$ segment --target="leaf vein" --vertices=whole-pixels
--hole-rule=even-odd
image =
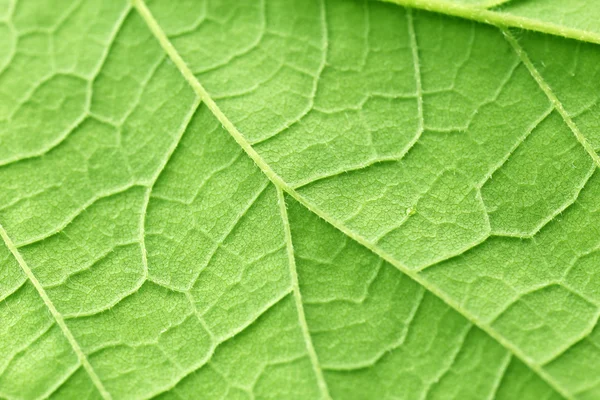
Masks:
[[[113,398],[106,389],[70,330],[66,324],[63,317],[56,308],[47,294],[45,290],[35,276],[10,238],[2,225],[0,225],[0,235],[8,248],[13,255],[24,272],[35,288],[60,328],[63,334],[71,346],[82,365],[88,374],[101,395],[106,400],[110,400]]]
[[[285,234],[285,238],[288,260],[289,270],[292,283],[293,295],[299,322],[307,351],[316,377],[319,388],[324,398],[329,400],[331,399],[326,382],[324,378],[318,357],[314,348],[306,319],[299,283],[290,227],[284,195],[281,188],[277,188],[278,201]]]
[[[536,364],[525,354],[497,332],[490,326],[478,320],[476,316],[471,315],[462,309],[456,301],[426,280],[419,274],[401,263],[390,254],[386,252],[373,243],[316,207],[280,177],[266,162],[251,145],[227,116],[223,112],[203,86],[197,79],[186,63],[165,34],[143,0],[132,0],[135,7],[145,21],[149,28],[183,76],[222,125],[275,186],[286,192],[312,212],[339,230],[347,236],[378,255],[424,287],[485,332],[521,360],[557,392],[567,399],[572,399],[540,366]]]
[[[498,27],[504,27],[508,26],[531,30],[553,35],[565,37],[587,42],[600,44],[600,34],[576,28],[567,27],[552,23],[521,16],[509,14],[505,12],[494,11],[486,8],[461,5],[441,0],[382,0],[406,7],[410,7],[463,18]]]
[[[539,86],[546,95],[579,142],[595,163],[600,167],[600,158],[594,150],[592,146],[581,132],[564,107],[562,103],[554,93],[549,85],[544,79],[540,73],[533,64],[526,52],[520,45],[514,36],[506,29],[500,29],[506,39],[527,68],[534,79]]]

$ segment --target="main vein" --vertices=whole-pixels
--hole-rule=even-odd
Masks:
[[[25,274],[37,291],[77,356],[80,362],[103,398],[107,400],[111,400],[113,398],[106,389],[101,381],[84,353],[66,324],[63,317],[56,308],[47,294],[45,290],[27,264],[1,224],[0,226],[0,235],[8,248],[15,258]]]
[[[530,18],[499,11],[490,10],[480,6],[469,6],[458,4],[443,0],[381,0],[407,7],[411,7],[472,20],[483,23],[500,27],[515,27],[583,41],[600,44],[600,34],[595,32],[588,31],[581,29],[568,27],[553,23]]]
[[[370,250],[424,287],[494,339],[525,364],[558,393],[568,400],[573,398],[561,387],[539,365],[535,363],[523,352],[498,333],[489,325],[480,321],[477,317],[466,312],[456,301],[426,280],[416,271],[412,270],[376,245],[315,206],[280,177],[250,144],[222,111],[195,76],[181,56],[172,44],[146,5],[143,0],[131,0],[155,37],[183,76],[205,104],[233,138],[269,179],[278,189],[287,193],[309,210],[339,230],[347,236]]]

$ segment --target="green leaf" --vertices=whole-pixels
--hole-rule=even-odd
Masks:
[[[45,1],[41,3],[0,1],[0,269],[0,399],[134,399],[156,397],[163,399],[594,399],[600,397],[600,228],[599,121],[600,66],[598,8],[595,4],[552,1],[394,0],[429,12],[376,1],[343,0],[187,1]],[[509,30],[516,25],[539,31]]]

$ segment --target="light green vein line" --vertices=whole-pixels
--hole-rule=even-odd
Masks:
[[[162,30],[147,7],[142,0],[132,0],[135,7],[143,18],[151,31],[184,77],[217,119],[233,138],[275,186],[286,192],[312,212],[339,230],[347,236],[370,250],[414,280],[451,307],[472,323],[480,328],[517,357],[558,393],[562,394],[567,400],[572,398],[563,391],[545,371],[523,352],[494,330],[491,326],[478,320],[477,317],[464,311],[456,301],[426,280],[416,271],[410,269],[373,243],[316,207],[284,181],[266,162],[256,151],[225,115],[194,75]]]
[[[414,77],[416,85],[417,113],[418,111],[418,124],[417,133],[407,148],[407,151],[418,141],[424,129],[423,99],[422,82],[421,78],[420,61],[416,36],[414,27],[412,11],[411,9],[407,9],[406,15],[411,48],[414,70]]]
[[[590,156],[596,165],[600,168],[600,158],[592,146],[585,137],[571,118],[561,102],[554,93],[547,82],[544,79],[535,67],[524,50],[513,35],[507,29],[502,29],[505,38],[511,45],[538,85],[546,95],[572,132],[576,138]]]
[[[144,271],[144,277],[141,283],[143,283],[148,277],[148,263],[146,241],[145,242],[146,234],[145,230],[146,220],[146,215],[152,192],[159,178],[174,154],[190,124],[200,104],[200,99],[196,97],[189,111],[179,129],[179,131],[172,145],[169,149],[166,155],[152,177],[148,185],[145,193],[144,202],[142,207],[139,225],[140,235],[140,241],[142,257],[142,263]]]
[[[499,27],[507,26],[530,30],[538,31],[544,33],[600,44],[600,34],[580,29],[567,27],[556,24],[530,18],[515,15],[505,12],[489,10],[482,7],[467,6],[446,1],[440,0],[381,0],[383,1],[396,4],[402,6],[410,7],[468,19],[487,24],[493,25]]]
[[[298,277],[292,240],[290,227],[284,195],[282,189],[277,186],[278,201],[285,234],[285,238],[287,253],[293,292],[296,307],[299,321],[306,347],[318,384],[324,399],[331,400],[327,385],[315,350],[312,341],[305,315],[301,292],[299,286]]]
[[[500,365],[500,369],[497,375],[497,379],[492,388],[492,390],[487,400],[493,400],[497,398],[497,394],[501,386],[503,380],[506,375],[512,360],[512,355],[508,352],[505,358]]]
[[[112,400],[112,397],[106,389],[99,378],[71,332],[67,326],[63,318],[54,305],[44,289],[35,276],[10,238],[1,224],[0,226],[0,235],[22,269],[37,291],[47,307],[77,356],[80,362],[88,374],[101,395],[106,400]]]

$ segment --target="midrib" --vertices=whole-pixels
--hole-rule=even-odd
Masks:
[[[511,27],[535,31],[591,43],[600,44],[600,33],[588,31],[581,29],[568,27],[553,23],[512,14],[506,12],[490,10],[483,7],[462,5],[445,0],[379,0],[402,6],[425,10],[447,15],[459,17],[502,28]]]
[[[196,77],[170,41],[146,5],[143,0],[132,0],[135,7],[146,23],[148,27],[183,76],[198,96],[238,144],[276,187],[287,193],[309,210],[352,239],[367,248],[417,282],[430,292],[439,298],[464,317],[499,343],[508,351],[526,365],[559,394],[568,400],[573,398],[547,373],[537,364],[531,361],[529,357],[498,333],[490,326],[482,322],[475,316],[462,309],[452,298],[428,282],[415,271],[408,268],[390,254],[357,233],[351,230],[342,223],[318,208],[284,181],[270,166],[250,144],[236,127],[223,112]],[[414,6],[415,1],[406,0],[407,5]],[[428,2],[426,4],[446,4],[438,1]],[[404,4],[405,0],[393,0],[399,4]]]

